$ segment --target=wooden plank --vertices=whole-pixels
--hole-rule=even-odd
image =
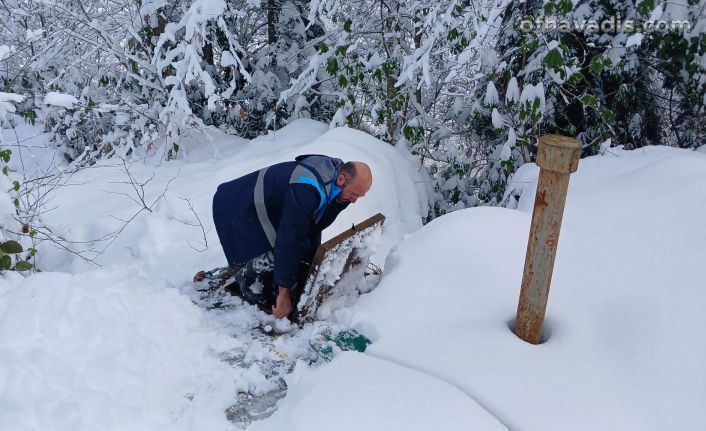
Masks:
[[[301,294],[301,298],[297,300],[298,306],[298,320],[302,322],[314,320],[316,312],[321,304],[335,292],[341,280],[347,275],[358,276],[356,272],[362,277],[365,269],[368,265],[368,256],[362,254],[354,245],[345,245],[346,241],[357,235],[367,234],[372,229],[376,229],[384,223],[385,217],[379,213],[354,226],[320,245],[315,255],[305,284]],[[335,253],[341,260],[345,254],[345,262],[336,276],[331,277],[331,273],[321,274],[322,265],[328,260],[332,260],[334,256],[329,256],[329,253]],[[348,292],[337,292],[342,295]],[[336,281],[330,282],[333,277]]]

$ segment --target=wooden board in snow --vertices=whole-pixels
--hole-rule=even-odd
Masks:
[[[320,245],[316,253],[308,277],[297,305],[299,321],[303,323],[317,320],[317,313],[321,314],[324,305],[331,305],[352,295],[356,296],[362,291],[361,284],[364,278],[369,258],[374,252],[379,240],[383,223],[386,217],[379,213],[352,227],[333,238]]]

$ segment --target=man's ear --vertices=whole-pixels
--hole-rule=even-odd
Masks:
[[[339,187],[343,187],[343,186],[345,183],[345,176],[341,173],[339,173],[339,174],[336,181],[336,185]]]

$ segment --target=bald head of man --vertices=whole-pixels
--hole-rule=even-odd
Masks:
[[[368,192],[372,185],[372,173],[370,168],[365,162],[351,161],[343,164],[339,169],[339,174],[335,184],[342,188],[341,192],[337,198],[338,202],[346,202],[355,203],[357,199],[364,196]]]

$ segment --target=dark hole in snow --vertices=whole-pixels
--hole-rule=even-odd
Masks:
[[[551,337],[552,333],[552,323],[545,318],[542,333],[541,340],[539,344],[543,344],[548,341]],[[514,328],[515,330],[515,317],[511,317],[507,322],[507,326],[512,333],[513,336],[519,340],[525,342],[519,338],[515,333]]]

